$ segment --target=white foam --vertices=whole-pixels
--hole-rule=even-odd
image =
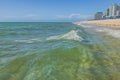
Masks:
[[[78,31],[72,30],[71,31],[63,35],[52,36],[45,39],[48,40],[61,40],[59,39],[67,40],[65,39],[70,40],[82,41],[84,39],[78,35],[77,32]],[[33,38],[35,39],[22,40],[15,40],[15,42],[26,43],[31,43],[44,41],[39,38]]]
[[[104,27],[106,28],[102,27],[94,27],[94,29],[98,32],[104,32],[108,35],[111,35],[116,38],[120,38],[120,29],[116,30],[117,29],[108,28]]]
[[[111,35],[116,38],[120,38],[120,29],[114,29],[106,27],[102,27],[90,25],[83,25],[79,24],[81,26],[84,28],[86,28],[90,29],[90,28],[98,32],[104,32],[108,35]],[[77,25],[78,25],[78,24],[77,24]]]
[[[35,39],[23,40],[15,40],[15,42],[28,43],[32,43],[41,41],[41,39],[39,38],[35,38]]]
[[[120,30],[108,30],[107,32],[111,35],[117,38],[120,38]]]
[[[120,30],[118,29],[119,30],[107,28],[99,28],[97,29],[96,30],[96,31],[101,32],[105,32],[109,35],[111,35],[116,38],[120,38]]]
[[[82,41],[84,39],[78,35],[77,32],[78,31],[73,30],[63,35],[53,36],[52,36],[46,39],[49,40],[57,40],[64,39],[71,40]]]

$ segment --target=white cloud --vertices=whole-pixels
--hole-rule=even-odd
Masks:
[[[71,21],[82,20],[89,19],[93,16],[89,15],[76,14],[78,13],[74,14],[64,15],[58,15],[54,17],[53,15],[51,18],[50,14],[48,17],[45,17],[41,15],[32,14],[31,12],[31,14],[17,15],[10,15],[4,16],[0,15],[0,21],[38,21],[42,20],[40,21],[44,20],[42,21],[47,20],[53,20],[57,21],[55,20],[67,21]]]
[[[57,15],[56,18],[61,19],[88,19],[92,17],[91,15],[87,15],[77,14],[71,14],[69,15]]]

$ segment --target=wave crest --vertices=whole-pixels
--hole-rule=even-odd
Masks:
[[[71,31],[63,35],[53,36],[52,36],[46,39],[49,40],[59,40],[61,39],[66,40],[64,39],[71,40],[82,41],[84,39],[78,35],[77,32],[78,31],[72,30]]]

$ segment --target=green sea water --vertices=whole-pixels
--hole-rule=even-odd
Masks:
[[[85,28],[81,26],[76,25],[72,23],[36,23],[38,22],[32,23],[19,23],[16,22],[12,23],[0,23],[0,80],[120,80],[120,40],[119,38],[115,38],[112,36],[104,34],[106,33],[95,32],[93,29]]]

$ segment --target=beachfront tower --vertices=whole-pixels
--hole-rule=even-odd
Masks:
[[[94,17],[95,20],[99,20],[103,19],[103,12],[97,12]]]
[[[108,8],[105,15],[108,16],[110,15],[110,9]]]
[[[120,6],[116,4],[114,4],[113,6],[112,4],[109,8],[109,12],[108,10],[109,14],[110,18],[111,16],[114,17],[119,15],[120,10]]]
[[[118,10],[116,14],[116,16],[120,16],[120,10]]]

